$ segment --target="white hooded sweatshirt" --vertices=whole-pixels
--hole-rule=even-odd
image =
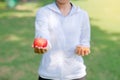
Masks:
[[[43,53],[42,59],[40,63],[40,66],[38,71],[39,75],[43,78],[55,80],[70,80],[83,77],[86,75],[86,67],[84,64],[82,57],[76,54],[75,51],[76,46],[80,45],[88,47],[90,47],[90,28],[89,17],[87,13],[78,7],[72,5],[72,8],[70,12],[67,16],[63,16],[60,11],[56,4],[57,3],[53,3],[39,9],[36,15],[35,28],[35,37],[39,37],[46,38],[49,42],[51,46],[51,50],[50,48],[44,55]]]

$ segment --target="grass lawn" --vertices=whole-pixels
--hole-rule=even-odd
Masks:
[[[30,3],[18,5],[16,9],[6,9],[4,3],[0,3],[0,80],[37,80],[38,75],[37,72],[41,57],[41,55],[37,55],[33,53],[31,46],[34,36],[34,27],[35,13],[38,8],[38,5],[34,3]],[[118,0],[113,1],[107,0],[73,0],[74,4],[79,5],[89,13],[91,22],[91,54],[88,56],[84,56],[85,63],[87,66],[87,70],[88,74],[87,76],[87,80],[119,80],[120,78],[120,73],[119,69],[120,65],[120,48],[119,50],[120,44],[120,21],[120,8],[119,10],[120,4],[119,6],[120,1]],[[40,6],[41,5],[46,3],[40,2]]]

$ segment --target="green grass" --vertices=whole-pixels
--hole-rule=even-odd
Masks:
[[[17,7],[17,9],[6,9],[4,3],[0,3],[0,80],[37,80],[38,75],[37,72],[39,64],[41,57],[40,55],[35,55],[31,46],[34,36],[34,27],[35,13],[38,8],[37,4],[33,3],[22,4]],[[119,55],[120,49],[119,50],[120,42],[120,29],[119,24],[120,26],[119,20],[120,22],[120,15],[119,17],[120,12],[119,5],[120,1],[118,0],[113,1],[105,0],[98,0],[100,1],[92,0],[73,0],[74,4],[79,5],[84,9],[87,10],[90,16],[91,24],[91,53],[89,56],[85,56],[84,59],[87,66],[87,70],[88,74],[87,76],[87,80],[119,80],[120,78],[120,73],[119,69],[120,63],[120,53]],[[43,5],[47,3],[41,2],[39,4]]]
[[[105,0],[87,0],[85,1],[74,1],[75,4],[80,5],[83,9],[87,10],[90,16],[91,24],[91,51],[92,49],[91,55],[83,58],[85,58],[85,62],[87,66],[88,75],[87,78],[89,80],[119,80],[120,78],[120,73],[119,69],[120,63],[120,53],[119,55],[120,49],[119,50],[120,42],[120,25],[119,20],[120,22],[120,15],[119,5],[120,1],[119,0],[113,1]]]

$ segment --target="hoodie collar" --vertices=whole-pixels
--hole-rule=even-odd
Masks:
[[[57,13],[61,14],[61,13],[56,3],[55,2],[47,6],[48,8],[49,9]],[[71,15],[78,12],[79,11],[78,6],[77,8],[74,4],[70,3],[72,4],[72,8],[70,12],[70,16]]]

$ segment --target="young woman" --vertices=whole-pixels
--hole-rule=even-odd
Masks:
[[[49,42],[48,47],[52,47],[48,49],[44,49],[34,48],[35,53],[44,53],[42,56],[42,58],[38,72],[39,74],[39,80],[85,80],[86,72],[86,67],[83,60],[82,56],[88,55],[90,52],[90,28],[89,17],[86,11],[83,10],[78,7],[77,7],[70,2],[70,0],[55,0],[55,2],[51,4],[45,6],[39,9],[36,16],[35,27],[35,38],[45,38]]]

